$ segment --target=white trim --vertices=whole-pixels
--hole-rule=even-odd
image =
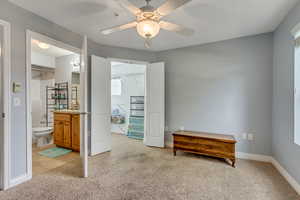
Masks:
[[[272,157],[271,162],[274,166],[287,181],[294,189],[300,196],[300,184],[283,168],[285,167],[282,167],[278,161],[273,158]]]
[[[298,140],[297,133],[296,131],[298,130],[296,126],[297,126],[296,119],[297,121],[296,117],[297,113],[295,107],[296,107],[296,103],[297,93],[299,93],[298,88],[296,88],[297,76],[295,72],[296,72],[296,59],[297,61],[296,54],[296,49],[298,45],[297,43],[298,43],[297,41],[300,35],[300,23],[298,23],[291,31],[291,33],[295,40],[294,54],[293,67],[293,74],[294,78],[293,85],[294,90],[293,97],[293,129],[294,127],[293,136],[293,143],[297,145],[300,145],[299,141]]]
[[[84,36],[83,40],[82,49],[80,54],[81,59],[80,76],[80,87],[81,95],[80,101],[81,103],[80,108],[82,113],[86,113],[87,113],[88,107],[88,88],[87,90],[88,84],[88,71],[87,44],[87,36]],[[80,135],[80,155],[82,159],[83,178],[89,177],[88,176],[88,116],[85,114],[80,116],[80,122],[81,126]]]
[[[257,154],[253,154],[241,152],[236,152],[236,157],[240,159],[252,160],[257,161],[266,162],[270,162],[274,159],[270,156]],[[169,148],[173,148],[173,144],[172,141],[165,141],[165,146]]]
[[[236,157],[240,159],[254,160],[256,161],[267,162],[271,162],[271,160],[274,159],[270,156],[263,155],[257,154],[253,154],[241,152],[236,152]]]
[[[252,154],[240,152],[237,152],[237,157],[241,159],[255,160],[256,161],[267,162],[271,163],[286,180],[299,195],[300,195],[300,185],[287,171],[284,167],[280,165],[280,164],[276,159],[271,156],[262,155],[256,154]]]
[[[127,59],[112,58],[111,57],[107,58],[107,59],[110,64],[112,61],[125,63],[132,64],[136,64],[147,65],[151,63],[144,61],[131,60]]]
[[[58,47],[72,52],[80,55],[81,53],[81,49],[74,47],[65,43],[61,41],[59,41],[44,35],[30,30],[26,30],[26,35],[27,33],[30,37],[38,40],[52,45]]]
[[[0,167],[2,176],[1,175],[0,185],[0,189],[4,190],[9,188],[10,172],[11,161],[10,152],[10,141],[11,119],[11,113],[10,109],[11,95],[10,89],[11,75],[11,28],[10,23],[6,22],[7,21],[0,20],[0,25],[3,26],[4,30],[4,54],[3,79],[3,94],[4,92],[3,99],[3,105],[4,109],[3,110],[5,114],[4,123],[4,129],[1,146],[2,146],[1,152],[3,152],[1,156],[1,163],[3,163],[4,164]]]
[[[26,173],[25,175],[18,178],[17,179],[14,183],[10,183],[12,184],[16,183],[17,184],[30,180],[32,177],[32,126],[31,105],[31,51],[31,39],[33,38],[46,43],[68,50],[80,55],[81,54],[81,50],[77,48],[51,38],[41,34],[34,32],[30,30],[26,30],[26,129],[27,149],[26,156],[27,154],[26,162],[27,160],[26,169]]]
[[[173,143],[171,142],[165,142],[165,147],[168,148],[173,148]]]
[[[295,37],[297,37],[297,34],[299,34],[300,28],[300,23],[299,23],[291,30],[291,34]]]
[[[281,166],[279,162],[271,156],[262,155],[258,154],[252,154],[241,152],[236,152],[236,154],[237,158],[242,159],[258,161],[262,162],[266,162],[271,163],[286,180],[299,195],[300,195],[300,185],[287,171],[283,166]],[[170,142],[166,142],[166,147],[173,147],[173,146],[172,142],[168,141]]]
[[[26,137],[27,141],[26,156],[27,156],[26,161],[26,174],[19,179],[23,177],[24,181],[23,182],[27,181],[26,180],[25,177],[31,177],[27,180],[30,180],[32,177],[32,120],[31,111],[32,113],[31,106],[31,56],[31,41],[32,35],[31,37],[31,32],[27,30],[26,33]],[[16,181],[16,183],[18,183],[22,181]]]
[[[32,177],[27,175],[23,175],[23,176],[18,177],[10,181],[10,186],[8,187],[13,187],[25,182],[30,180]]]

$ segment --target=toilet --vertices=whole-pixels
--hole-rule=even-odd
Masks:
[[[36,140],[37,146],[38,147],[42,147],[53,143],[52,139],[53,127],[37,127],[32,129],[33,134],[33,138]]]

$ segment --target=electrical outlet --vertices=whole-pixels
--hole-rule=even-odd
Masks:
[[[248,134],[248,139],[249,141],[253,141],[254,139],[254,135],[252,134]]]
[[[180,129],[182,131],[184,131],[184,126],[181,126]]]
[[[243,133],[242,135],[242,139],[245,140],[247,140],[248,139],[247,134],[248,133]]]
[[[236,140],[239,140],[237,141],[241,140],[242,136],[242,135],[238,133],[234,133],[236,134],[233,134]]]

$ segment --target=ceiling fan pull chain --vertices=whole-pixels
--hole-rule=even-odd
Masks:
[[[151,48],[151,38],[146,38],[144,45],[147,49]]]

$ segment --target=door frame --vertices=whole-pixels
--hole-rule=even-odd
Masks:
[[[0,76],[0,80],[2,81],[3,85],[3,111],[5,116],[4,119],[3,135],[0,139],[1,152],[2,152],[0,156],[2,163],[0,167],[1,172],[0,173],[0,190],[7,190],[10,186],[10,168],[11,164],[10,149],[10,143],[11,139],[10,135],[11,125],[11,93],[10,89],[11,77],[11,25],[7,22],[0,19],[0,26],[2,26],[4,31],[4,56],[3,60],[4,60],[3,72]]]
[[[147,92],[146,87],[147,68],[149,67],[150,62],[142,61],[133,60],[127,59],[112,58],[110,58],[112,57],[108,58],[107,59],[110,64],[110,68],[112,67],[111,64],[111,62],[118,62],[130,64],[136,64],[145,65],[144,80],[144,137],[146,133],[146,128],[147,124],[146,115],[148,105],[147,103],[146,96]],[[145,144],[145,136],[143,139],[143,143]],[[111,79],[111,76],[110,77]]]
[[[80,49],[72,46],[44,35],[30,30],[26,30],[26,127],[27,149],[27,153],[26,151],[27,159],[26,157],[27,163],[26,165],[27,167],[25,179],[18,183],[20,183],[32,179],[32,118],[31,114],[32,110],[31,105],[31,51],[31,39],[33,38],[44,42],[55,46],[60,48],[68,50],[75,53],[81,56],[82,50]]]

